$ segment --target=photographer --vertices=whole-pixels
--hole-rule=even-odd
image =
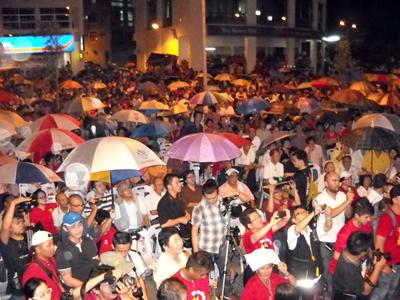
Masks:
[[[223,198],[237,196],[242,202],[249,203],[254,203],[254,196],[248,186],[239,180],[239,171],[234,168],[230,168],[225,172],[228,177],[226,182],[219,187],[219,195]]]
[[[0,236],[0,250],[4,260],[7,270],[8,279],[7,294],[10,294],[15,297],[22,296],[22,288],[20,281],[28,263],[30,262],[31,258],[28,247],[28,243],[25,235],[26,225],[25,219],[27,215],[18,208],[20,204],[30,201],[30,198],[24,198],[20,197],[12,200],[4,216]]]
[[[54,221],[52,216],[52,212],[58,205],[54,203],[47,203],[47,194],[41,189],[37,189],[32,195],[32,201],[34,206],[31,210],[29,215],[31,224],[31,226],[35,227],[35,225],[39,223],[42,225],[43,229],[53,234],[57,234],[57,230],[54,224]]]
[[[345,300],[349,299],[362,300],[370,299],[369,296],[373,289],[378,286],[379,276],[384,268],[387,267],[387,261],[383,255],[375,255],[373,258],[373,270],[363,278],[362,271],[362,264],[373,248],[373,238],[371,234],[364,232],[356,231],[351,234],[347,242],[347,246],[346,248],[339,258],[333,279],[333,300]]]

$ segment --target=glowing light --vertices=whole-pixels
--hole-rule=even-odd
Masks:
[[[237,18],[241,17],[240,16],[240,13],[238,12],[237,12],[233,15]]]
[[[273,22],[273,16],[269,15],[268,17],[267,15],[267,20],[271,22],[272,20]]]
[[[261,11],[260,10],[256,10],[255,13],[258,17],[259,16],[261,15]]]
[[[351,26],[353,29],[357,29],[357,25],[356,24],[352,24]]]
[[[346,24],[344,20],[340,20],[339,23],[340,26],[346,26]]]
[[[287,20],[286,16],[282,16],[281,19],[282,21],[286,21]]]
[[[152,23],[151,26],[154,30],[158,30],[160,27],[158,23]]]
[[[340,40],[340,36],[336,35],[331,35],[333,36],[322,37],[322,40],[328,42],[338,42]]]

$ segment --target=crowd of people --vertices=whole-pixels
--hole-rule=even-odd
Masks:
[[[93,179],[84,190],[74,190],[63,183],[54,184],[54,201],[42,186],[32,187],[32,194],[21,196],[17,185],[1,184],[2,213],[0,237],[1,279],[7,286],[5,296],[14,299],[209,299],[225,297],[229,299],[356,299],[391,300],[400,298],[400,149],[370,150],[351,149],[344,141],[351,132],[354,122],[368,112],[349,105],[324,107],[335,91],[349,87],[344,83],[322,88],[290,89],[306,79],[302,74],[286,73],[278,80],[260,73],[247,77],[249,85],[239,86],[210,78],[209,84],[225,94],[227,100],[216,103],[203,102],[194,106],[186,100],[202,90],[203,78],[184,63],[161,71],[155,67],[144,74],[133,68],[103,68],[90,64],[72,79],[81,83],[82,89],[57,89],[57,84],[50,78],[37,78],[46,83],[23,87],[9,74],[3,74],[2,87],[18,95],[14,103],[2,103],[2,108],[16,112],[29,122],[51,113],[67,112],[71,101],[78,96],[98,97],[106,105],[105,109],[88,111],[75,116],[80,122],[80,128],[73,131],[86,140],[110,136],[132,137],[143,126],[130,122],[117,122],[111,117],[122,109],[139,109],[141,103],[154,99],[171,107],[179,102],[188,110],[178,114],[155,111],[147,112],[150,122],[162,124],[168,130],[137,138],[161,157],[167,164],[155,174],[146,169],[128,179],[113,184]],[[173,142],[186,135],[202,133],[228,132],[242,136],[246,141],[236,159],[219,162],[201,163],[199,175],[190,163],[168,158],[164,153]],[[267,99],[270,104],[282,104],[284,112],[258,111],[250,115],[240,115],[240,105],[255,97]],[[32,159],[14,147],[28,134],[22,130],[17,135],[2,142],[1,153],[26,161]],[[34,161],[56,171],[70,150],[53,150]],[[320,110],[303,113],[293,110],[303,97],[321,104]],[[177,79],[191,81],[190,85],[172,90],[167,88],[168,83]],[[381,91],[395,91],[395,85],[376,83],[374,88]],[[107,83],[100,89],[93,88],[96,81]],[[60,73],[67,79],[72,76],[69,71]],[[392,107],[385,107],[386,112],[397,113]]]

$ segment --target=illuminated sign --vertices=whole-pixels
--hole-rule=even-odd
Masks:
[[[8,37],[0,37],[0,43],[3,47],[5,54],[37,53],[52,52],[72,52],[74,49],[74,35],[53,35],[51,36],[30,36]]]

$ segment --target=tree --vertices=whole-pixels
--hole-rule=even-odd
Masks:
[[[353,67],[353,63],[351,53],[350,42],[346,39],[342,39],[338,42],[337,49],[334,59],[335,70],[340,73],[342,73],[352,68]]]

